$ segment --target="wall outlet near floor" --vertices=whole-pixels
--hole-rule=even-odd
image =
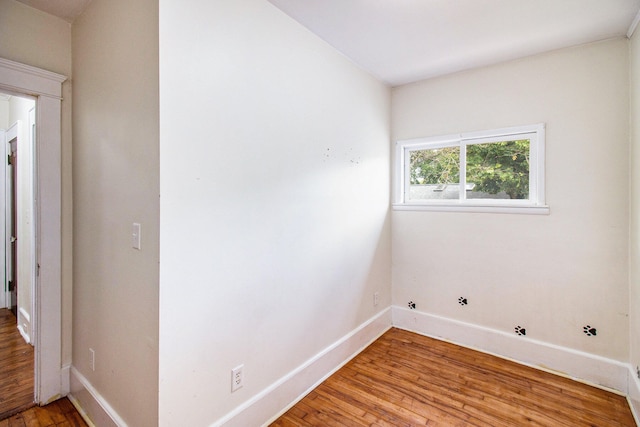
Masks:
[[[373,302],[374,306],[377,306],[379,303],[379,292],[375,292],[373,295]]]
[[[91,348],[89,348],[89,361],[90,367],[92,371],[95,371],[95,351]]]
[[[244,365],[242,364],[232,369],[231,381],[231,391],[234,392],[243,386],[243,371]]]

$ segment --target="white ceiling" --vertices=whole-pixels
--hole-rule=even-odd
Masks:
[[[269,1],[333,46],[361,67],[380,79],[394,86],[436,76],[522,57],[569,46],[625,35],[638,15],[640,8],[640,0],[269,0]]]
[[[640,0],[269,0],[269,1],[333,46],[361,67],[380,79],[394,86],[458,71],[487,65],[569,46],[625,35],[640,16]],[[18,0],[25,4],[72,22],[92,0]]]

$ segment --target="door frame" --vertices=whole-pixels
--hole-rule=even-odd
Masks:
[[[36,227],[39,233],[36,242],[36,267],[38,271],[34,295],[35,308],[32,321],[34,331],[35,401],[39,404],[43,404],[69,393],[69,371],[62,366],[62,319],[61,302],[62,298],[61,219],[61,119],[62,84],[67,79],[65,76],[5,59],[0,58],[0,90],[33,96],[36,100],[36,130],[35,177],[37,181],[33,184],[37,195],[37,208],[34,214]]]
[[[13,312],[14,291],[9,287],[9,283],[14,282],[16,286],[18,274],[18,263],[17,252],[14,238],[18,236],[17,230],[18,224],[17,178],[17,162],[13,163],[13,157],[11,162],[8,161],[14,151],[11,143],[16,140],[16,156],[17,154],[17,143],[23,139],[22,131],[22,123],[19,119],[7,129],[5,139],[5,154],[2,159],[3,163],[6,157],[8,162],[4,165],[5,169],[5,196],[4,223],[6,224],[5,247],[5,279],[7,295],[7,306]],[[15,293],[16,306],[14,314],[18,319],[17,289]],[[20,320],[18,320],[18,329],[21,330]],[[24,331],[21,332],[24,338]],[[7,167],[11,164],[11,168]]]
[[[8,288],[6,271],[7,259],[8,238],[7,237],[7,225],[5,220],[6,212],[6,206],[0,207],[0,227],[4,227],[0,232],[2,244],[0,244],[0,263],[5,264],[5,271],[4,280],[2,284],[2,289],[0,289],[0,308],[9,308],[10,294]],[[6,200],[6,188],[7,170],[0,167],[0,201]],[[0,159],[4,159],[7,157],[6,150],[7,143],[6,130],[0,129]]]

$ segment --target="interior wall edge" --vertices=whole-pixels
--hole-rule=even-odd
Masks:
[[[490,354],[528,366],[539,369],[623,395],[629,395],[629,364],[577,350],[519,336],[501,331],[397,306],[392,306],[393,326]]]
[[[253,425],[267,425],[275,420],[331,375],[347,363],[388,330],[392,325],[391,308],[386,308],[323,350],[252,398],[214,423],[213,426],[238,427]],[[283,401],[288,403],[283,409]]]
[[[629,368],[629,392],[627,398],[631,411],[635,420],[636,424],[640,426],[640,380],[637,375],[632,365],[630,363]]]
[[[70,363],[67,363],[62,365],[61,372],[61,377],[60,381],[61,387],[61,394],[67,396],[70,392],[71,388],[70,384],[71,380],[71,369],[72,367]]]

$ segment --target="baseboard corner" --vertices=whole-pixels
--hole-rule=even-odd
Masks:
[[[355,329],[321,351],[261,392],[213,424],[213,426],[238,427],[253,425],[268,425],[276,419],[323,381],[354,357],[391,327],[391,308],[388,307],[360,325]],[[282,402],[290,402],[283,409]]]
[[[18,330],[20,334],[27,344],[34,345],[31,343],[31,339],[29,333],[24,329],[26,328],[22,326],[24,325],[19,324],[17,327]]]
[[[525,365],[566,377],[627,396],[629,392],[628,369],[626,363],[592,354],[532,339],[523,339],[505,332],[428,313],[412,310],[393,305],[393,326],[411,331],[507,359]]]
[[[636,372],[631,364],[629,366],[629,379],[628,392],[627,399],[632,413],[637,426],[640,426],[640,380]]]
[[[108,402],[93,386],[86,377],[83,376],[75,367],[70,366],[70,389],[69,398],[74,405],[85,419],[89,421],[90,426],[111,427],[128,427],[124,421]]]
[[[69,394],[71,389],[70,386],[71,364],[67,364],[62,366],[60,373],[61,394],[65,396]]]

